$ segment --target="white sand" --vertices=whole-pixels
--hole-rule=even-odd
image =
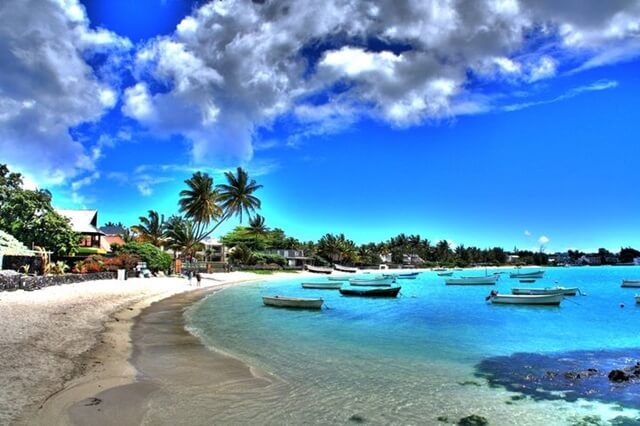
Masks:
[[[174,278],[154,278],[150,279],[130,279],[126,281],[106,280],[50,287],[35,291],[0,292],[0,424],[12,423],[26,409],[35,410],[50,396],[63,388],[65,382],[92,366],[82,365],[86,360],[81,356],[99,343],[106,323],[110,318],[117,323],[118,317],[133,313],[136,304],[136,311],[156,301],[178,293],[195,289],[196,279],[190,287],[186,279]],[[211,274],[201,281],[203,288],[250,280],[273,279],[291,274],[264,276],[249,273],[235,272],[223,274]],[[125,333],[124,340],[128,343],[128,337]]]

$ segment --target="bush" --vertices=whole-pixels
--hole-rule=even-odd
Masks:
[[[107,271],[115,272],[119,269],[124,269],[128,271],[135,269],[137,263],[141,261],[139,256],[126,253],[122,253],[115,256],[108,258],[104,259],[104,266]]]
[[[90,273],[101,272],[105,271],[104,264],[104,259],[100,256],[94,255],[88,257],[82,261],[77,261],[71,272],[78,273]]]
[[[160,270],[165,271],[169,269],[172,262],[172,256],[149,243],[133,242],[129,242],[123,245],[116,245],[112,247],[114,253],[118,255],[123,254],[127,254],[137,256],[143,263],[144,261],[150,270],[155,272]]]

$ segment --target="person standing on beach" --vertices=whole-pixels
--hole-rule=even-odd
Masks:
[[[194,272],[190,271],[188,273],[188,285],[191,286],[192,282],[193,273]]]
[[[197,287],[200,287],[201,285],[201,277],[202,279],[200,272],[197,272],[196,275]]]

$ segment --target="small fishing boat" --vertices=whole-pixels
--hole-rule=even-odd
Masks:
[[[405,279],[411,277],[416,277],[421,273],[419,272],[414,272],[410,273],[401,273],[397,275],[400,279],[401,278]]]
[[[379,283],[375,282],[369,283],[363,283],[351,282],[350,284],[351,286],[362,287],[389,287],[393,284],[387,283]]]
[[[432,268],[432,271],[438,272],[442,272],[447,271],[447,268],[442,267],[438,267],[436,268]]]
[[[522,283],[533,283],[537,280],[536,279],[532,279],[529,278],[525,279],[519,279],[519,282]]]
[[[408,280],[414,280],[418,277],[416,276],[403,276],[399,275],[401,276],[397,276],[397,279]]]
[[[321,309],[324,302],[322,298],[300,298],[281,296],[263,296],[263,303],[268,306],[291,308],[308,309]]]
[[[304,282],[306,283],[301,283],[301,286],[306,289],[317,289],[336,290],[342,287],[342,283],[340,282],[318,283],[308,282]]]
[[[624,279],[622,282],[622,283],[621,287],[634,288],[640,288],[640,280],[632,280]]]
[[[347,281],[352,278],[348,276],[330,276],[326,278],[331,281],[343,281],[343,282]]]
[[[492,292],[492,295],[488,296],[490,301],[495,304],[507,304],[530,305],[551,305],[558,306],[564,297],[562,293],[558,293],[545,295],[504,295]]]
[[[539,278],[543,278],[544,272],[546,271],[540,270],[539,271],[527,272],[518,272],[512,273],[510,274],[510,278]]]
[[[382,289],[376,288],[364,289],[342,288],[339,290],[342,295],[347,296],[374,297],[396,297],[401,289],[401,287],[393,287],[391,288],[386,288]]]
[[[444,281],[446,285],[495,285],[495,284],[499,277],[498,275],[492,275],[488,276],[471,277],[449,278]]]
[[[332,268],[323,267],[319,267],[310,265],[306,265],[306,269],[310,272],[315,273],[330,274],[334,271],[333,270]]]
[[[334,264],[334,268],[338,271],[343,272],[354,273],[358,272],[358,269],[354,267],[350,267],[344,266],[338,264]]]
[[[454,271],[463,271],[463,268],[457,267],[458,268],[454,268]]]
[[[572,287],[568,288],[566,287],[556,286],[558,287],[536,288],[512,288],[512,294],[517,295],[539,295],[558,294],[562,294],[566,296],[575,296],[580,289],[577,287]]]
[[[350,279],[349,282],[352,285],[370,286],[375,285],[390,285],[396,281],[395,277],[390,277],[386,278],[382,277],[381,278],[365,279]]]
[[[445,272],[437,272],[437,275],[440,276],[451,276],[453,275],[453,271],[447,271]]]

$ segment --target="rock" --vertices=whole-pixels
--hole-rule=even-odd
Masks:
[[[449,420],[448,417],[444,416],[438,416],[437,419],[437,421],[445,423],[448,423]]]
[[[614,369],[609,372],[608,377],[610,381],[617,382],[624,382],[629,381],[631,377],[629,374],[622,370]]]
[[[460,426],[481,426],[488,425],[489,423],[487,419],[485,417],[473,414],[473,415],[468,416],[460,419],[457,424]]]
[[[88,398],[85,403],[84,406],[94,406],[99,405],[102,401],[101,399],[97,398],[93,397],[95,398]]]
[[[562,375],[566,378],[570,380],[581,379],[590,377],[594,376],[598,374],[598,370],[593,368],[588,368],[587,370],[575,372],[577,371],[574,371],[566,372]]]
[[[356,423],[365,423],[365,418],[359,415],[353,414],[349,419],[349,421]]]

